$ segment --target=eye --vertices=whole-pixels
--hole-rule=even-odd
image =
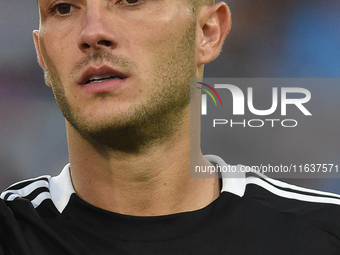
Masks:
[[[64,14],[62,15],[70,13],[71,9],[71,5],[69,4],[63,3],[61,4],[60,4],[56,6],[56,10],[59,12],[57,13]]]
[[[134,4],[140,1],[138,0],[126,0],[126,2],[130,4]]]
[[[138,4],[139,1],[140,3],[140,0],[121,0],[120,2],[121,4],[134,5]]]
[[[59,15],[67,15],[71,13],[75,7],[73,5],[66,3],[60,3],[55,5],[51,8],[51,12],[56,14]]]

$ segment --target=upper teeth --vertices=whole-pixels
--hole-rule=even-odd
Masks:
[[[118,76],[107,75],[103,75],[101,76],[93,76],[89,79],[87,83],[94,82],[101,82],[105,80],[111,79],[115,80],[116,79],[122,79]]]

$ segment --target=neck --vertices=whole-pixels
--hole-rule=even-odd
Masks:
[[[164,215],[201,209],[209,204],[219,196],[219,183],[217,178],[202,179],[190,178],[190,160],[195,162],[195,165],[211,165],[208,161],[204,159],[200,151],[199,142],[190,144],[190,121],[186,120],[172,138],[136,153],[113,151],[108,148],[95,146],[83,138],[79,134],[71,125],[67,123],[71,168],[71,175],[74,188],[80,198],[97,207],[110,211],[123,214],[139,216],[147,216]],[[187,118],[189,118],[189,108]]]

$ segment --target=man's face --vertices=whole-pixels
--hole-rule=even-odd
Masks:
[[[134,140],[140,139],[143,145],[171,134],[179,121],[190,100],[190,78],[196,76],[197,67],[195,63],[195,21],[192,10],[186,0],[69,0],[65,1],[39,0],[41,21],[38,39],[47,83],[52,86],[57,101],[65,117],[81,135],[96,142],[105,142],[114,147],[108,140],[117,140],[112,143],[119,143],[119,137],[125,137],[138,133]]]

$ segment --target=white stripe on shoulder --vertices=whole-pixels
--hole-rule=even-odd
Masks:
[[[37,189],[37,188],[46,187],[48,188],[48,182],[44,180],[39,180],[32,183],[31,183],[24,187],[20,189],[13,189],[9,188],[9,189],[5,191],[1,194],[1,197],[3,200],[8,193],[16,194],[20,197],[25,197],[27,196]]]
[[[12,201],[18,198],[28,198],[30,194],[41,188],[46,188],[41,190],[42,191],[30,199],[32,204],[36,209],[45,199],[51,199],[57,209],[60,213],[64,210],[68,203],[71,196],[75,192],[72,185],[70,174],[70,164],[67,164],[59,175],[55,177],[53,177],[46,175],[18,182],[12,185],[5,191],[0,195],[1,199],[8,201]]]
[[[31,202],[35,209],[37,207],[42,203],[40,202],[44,201],[46,199],[50,199],[51,197],[48,191],[49,187],[49,181],[51,177],[48,175],[38,177],[18,182],[12,185],[5,191],[0,195],[1,199],[8,201],[12,201],[16,199],[17,198],[27,198],[27,197],[38,189],[42,188],[46,188],[47,189],[40,191],[42,192],[36,195],[36,196],[32,198]]]
[[[16,186],[20,184],[31,183],[33,182],[44,178],[48,180],[52,177],[48,175],[43,175],[38,177],[27,179],[26,179],[22,181],[17,182],[9,186],[6,190],[6,191],[12,189]]]
[[[5,200],[8,201],[12,201],[16,198],[20,198],[21,197],[17,194],[12,194]]]
[[[266,177],[264,177],[266,181],[263,180],[258,177],[250,176],[245,179],[247,179],[247,184],[254,184],[260,186],[265,189],[272,193],[281,197],[303,201],[310,202],[323,203],[327,203],[340,205],[340,196],[336,194],[325,192],[318,191],[310,189],[304,188],[299,187],[294,185],[288,184]],[[298,193],[299,191],[309,193],[312,195]],[[278,188],[281,187],[289,190],[285,190]],[[323,197],[327,195],[329,197]],[[274,185],[279,187],[272,186]]]
[[[32,200],[31,202],[35,209],[36,208],[43,202],[43,201],[47,199],[51,199],[51,194],[48,192],[43,192],[41,193]]]
[[[289,189],[297,191],[311,193],[316,195],[325,196],[331,196],[340,199],[340,195],[338,194],[327,192],[300,187],[295,185],[286,183],[281,181],[270,178],[262,174],[258,173],[255,173],[258,175],[274,185],[275,185],[282,188]]]
[[[245,192],[247,184],[255,184],[267,190],[276,195],[286,198],[293,199],[310,202],[327,203],[335,204],[340,205],[340,195],[306,188],[300,187],[270,178],[260,173],[253,173],[250,177],[239,168],[243,165],[232,166],[236,169],[235,173],[222,173],[222,187],[221,192],[229,192],[235,194],[239,196],[243,196]],[[221,158],[217,156],[213,155],[205,155],[204,157],[212,163],[217,164],[221,166],[230,166]]]

